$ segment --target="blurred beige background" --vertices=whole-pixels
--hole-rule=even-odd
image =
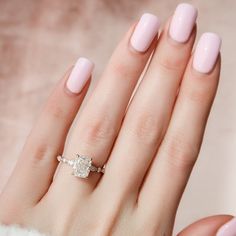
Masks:
[[[43,103],[53,87],[65,70],[81,55],[91,58],[96,64],[95,77],[91,87],[95,85],[114,47],[131,23],[135,20],[144,12],[148,11],[158,15],[164,21],[172,12],[179,1],[169,0],[147,0],[143,1],[133,0],[66,0],[0,0],[0,148],[1,152],[0,161],[0,188],[1,190],[10,173],[26,137],[38,114]],[[196,0],[191,2],[199,9],[198,27],[200,33],[211,30],[218,33],[223,37],[222,58],[222,76],[218,93],[208,125],[205,138],[200,157],[187,188],[179,209],[175,232],[198,218],[208,215],[222,213],[236,214],[236,109],[236,59],[235,50],[236,34],[235,30],[236,16],[236,0],[231,0]]]

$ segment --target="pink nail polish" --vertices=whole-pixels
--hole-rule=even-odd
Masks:
[[[228,222],[219,229],[216,235],[217,236],[236,236],[236,217],[234,218],[230,221]]]
[[[158,18],[154,15],[148,13],[144,13],[146,14],[143,14],[135,28],[135,29],[131,38],[130,41],[131,44],[134,49],[139,52],[144,52],[148,49],[152,42],[154,38],[157,34],[160,27],[160,22]]]
[[[193,6],[189,4],[185,3],[183,3],[178,5],[173,16],[170,26],[169,30],[169,34],[173,40],[182,43],[186,42],[188,40],[191,33],[195,24],[197,16],[197,9]]]
[[[213,33],[204,33],[199,40],[194,54],[193,63],[193,68],[198,71],[202,73],[209,73],[213,68],[215,64],[220,50],[221,44],[221,39],[217,34]]]
[[[74,66],[70,75],[67,81],[66,85],[69,91],[76,94],[81,92],[88,79],[90,78],[94,65],[91,61],[85,58],[81,57],[82,58],[79,58]]]

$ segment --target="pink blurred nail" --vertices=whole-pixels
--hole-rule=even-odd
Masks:
[[[148,13],[144,13],[146,14],[143,14],[135,28],[135,29],[131,38],[130,41],[131,44],[134,49],[139,52],[144,52],[148,49],[152,42],[154,38],[157,34],[160,27],[160,22],[158,18],[154,15]]]
[[[202,73],[209,73],[213,68],[215,64],[220,50],[221,44],[221,39],[217,34],[213,33],[204,33],[201,37],[198,43],[194,54],[193,63],[193,68],[198,71]]]
[[[94,65],[91,61],[85,58],[82,57],[77,60],[77,61],[67,81],[66,85],[69,91],[70,91],[73,93],[80,93],[82,90],[84,86],[90,77],[93,69]]]
[[[236,217],[234,218],[230,221],[221,227],[218,231],[216,235],[217,236],[236,236]]]
[[[195,24],[197,16],[197,10],[195,7],[191,5],[186,3],[183,3],[178,5],[173,16],[170,26],[169,33],[172,39],[178,42],[183,43],[187,41],[188,40],[191,33]]]

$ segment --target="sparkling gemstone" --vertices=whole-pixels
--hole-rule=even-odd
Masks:
[[[73,170],[73,174],[76,176],[83,178],[87,178],[90,172],[90,168],[92,164],[92,159],[88,157],[84,156],[80,156],[78,154],[75,160],[74,159]]]

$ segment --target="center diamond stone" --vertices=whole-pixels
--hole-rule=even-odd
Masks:
[[[74,159],[73,168],[73,175],[79,177],[83,178],[87,178],[90,172],[90,168],[92,164],[92,159],[88,157],[84,156],[80,156],[78,154],[75,160]]]

